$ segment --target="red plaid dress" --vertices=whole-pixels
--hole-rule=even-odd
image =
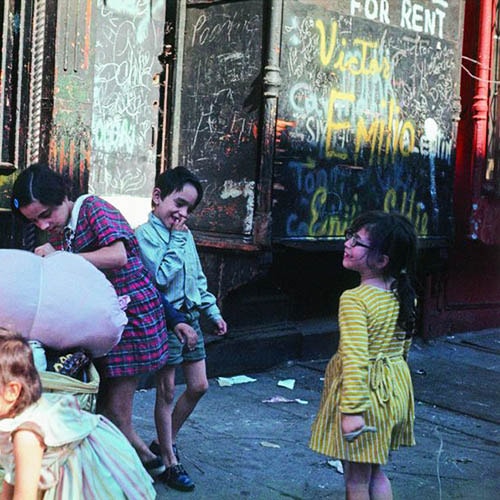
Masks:
[[[161,301],[157,291],[141,261],[138,244],[133,231],[119,211],[110,204],[96,196],[88,196],[81,206],[74,238],[71,245],[73,253],[94,251],[121,239],[125,245],[128,257],[128,263],[122,268],[103,271],[114,287],[118,295],[128,295],[131,300],[126,311],[128,321],[119,343],[98,363],[105,377],[132,376],[157,370],[165,364],[168,355],[167,334]],[[54,235],[49,242],[58,250],[68,250],[62,235]]]

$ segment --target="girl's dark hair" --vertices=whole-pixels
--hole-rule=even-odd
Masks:
[[[170,194],[182,190],[186,184],[190,184],[194,186],[197,192],[197,199],[192,209],[196,208],[201,201],[203,196],[203,188],[200,181],[193,173],[183,166],[177,166],[177,167],[167,170],[158,176],[155,183],[155,188],[159,188],[162,200],[163,199]]]
[[[416,292],[415,288],[416,276],[417,248],[418,237],[414,226],[409,219],[398,213],[388,213],[381,211],[369,211],[362,214],[356,218],[351,227],[352,231],[356,232],[363,228],[369,233],[370,247],[367,262],[369,266],[374,265],[382,255],[386,255],[389,259],[387,264],[382,271],[384,278],[394,278],[392,288],[398,299],[400,306],[398,321],[398,326],[409,334],[413,333],[416,321]]]
[[[42,391],[41,381],[37,370],[34,364],[32,350],[27,340],[20,335],[4,329],[0,327],[0,386],[3,387],[10,382],[14,380],[18,381],[22,387],[19,397],[12,410],[12,416],[17,415],[40,398]]]
[[[11,208],[14,214],[22,216],[20,209],[36,201],[44,205],[52,207],[61,205],[66,197],[69,196],[69,191],[63,176],[51,169],[48,165],[41,163],[34,163],[19,173],[15,181],[13,186],[11,198]]]

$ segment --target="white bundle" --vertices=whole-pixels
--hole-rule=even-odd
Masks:
[[[102,356],[111,350],[119,341],[128,318],[121,308],[114,288],[105,275],[94,266],[79,255],[66,252],[56,252],[43,258],[27,251],[1,249],[0,254],[0,326],[17,332],[30,340],[38,340],[47,347],[58,350],[85,349],[94,357]]]

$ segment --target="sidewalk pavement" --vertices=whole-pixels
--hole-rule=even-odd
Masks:
[[[195,491],[188,493],[175,491],[161,484],[156,484],[159,499],[207,499],[220,500],[242,498],[263,500],[284,498],[305,500],[344,498],[343,478],[336,462],[309,450],[308,443],[310,428],[319,404],[324,369],[328,359],[311,361],[288,361],[265,371],[233,374],[250,376],[256,381],[221,387],[217,377],[210,379],[210,388],[180,432],[177,442],[182,462],[196,484]],[[498,498],[500,485],[499,434],[500,330],[484,330],[426,342],[416,339],[410,355],[410,366],[415,389],[416,409],[416,446],[395,451],[385,469],[393,485],[394,498],[403,500],[486,499]],[[134,422],[141,436],[148,442],[154,437],[153,407],[154,389],[147,389],[137,392],[134,413]],[[279,386],[279,381],[294,380],[294,389]],[[274,397],[286,398],[292,402],[263,402]],[[178,394],[184,386],[178,385]]]

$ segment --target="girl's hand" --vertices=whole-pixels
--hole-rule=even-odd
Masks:
[[[174,332],[181,343],[186,343],[189,350],[194,350],[198,340],[198,334],[189,324],[185,323],[178,323],[174,328]]]
[[[55,248],[49,243],[46,243],[42,245],[35,248],[34,253],[39,256],[44,257],[56,252]]]
[[[342,414],[341,419],[341,426],[343,434],[347,434],[356,431],[360,429],[365,425],[365,421],[362,413],[358,414]]]
[[[13,448],[15,467],[16,472],[15,476],[14,493],[14,498],[21,498],[24,500],[37,500],[38,484],[40,477],[44,446],[39,435],[30,430],[18,430],[13,437]]]
[[[221,318],[215,322],[216,327],[215,325],[214,333],[219,336],[225,335],[227,332],[227,325],[225,321]]]

